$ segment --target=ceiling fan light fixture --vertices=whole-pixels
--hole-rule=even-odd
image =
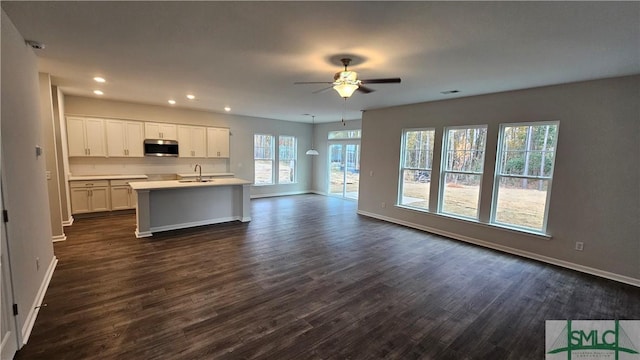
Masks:
[[[318,156],[319,154],[319,152],[318,151],[314,149],[311,149],[306,151],[306,155]]]
[[[354,92],[358,89],[358,85],[354,84],[344,83],[340,83],[333,86],[333,89],[337,91],[341,97],[346,98],[344,99],[351,97]]]

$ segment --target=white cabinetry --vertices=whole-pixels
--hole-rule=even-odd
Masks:
[[[89,212],[110,211],[109,195],[109,184],[108,180],[99,180],[95,181],[71,181],[70,183],[72,210],[72,214],[87,213]]]
[[[202,158],[206,157],[206,153],[207,149],[206,144],[206,128],[194,126],[178,126],[178,132],[179,154],[180,157],[198,157]]]
[[[141,181],[146,181],[139,179],[121,179],[117,180],[110,180],[111,206],[111,210],[116,210],[133,209],[136,207],[137,199],[136,194],[129,185],[130,182]]]
[[[207,156],[210,158],[229,158],[230,151],[229,150],[229,142],[230,132],[228,128],[207,128]]]
[[[107,148],[108,156],[113,157],[143,157],[144,126],[142,122],[132,121],[110,120],[106,120],[106,128]]]
[[[153,123],[146,122],[145,125],[145,139],[158,139],[173,140],[177,140],[177,127],[175,124]]]
[[[69,157],[106,157],[105,140],[104,120],[91,118],[67,117],[67,127],[68,139]]]

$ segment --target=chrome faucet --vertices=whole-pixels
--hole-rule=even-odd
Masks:
[[[197,183],[202,181],[202,169],[200,164],[196,164],[194,168],[194,172],[199,170],[199,174],[196,178]]]

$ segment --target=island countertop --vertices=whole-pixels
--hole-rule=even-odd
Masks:
[[[250,181],[238,178],[217,178],[209,180],[205,182],[200,182],[190,181],[186,182],[177,180],[155,181],[137,182],[133,182],[128,185],[135,190],[152,190],[175,189],[180,188],[203,187],[219,186],[242,185],[248,185],[253,183]]]

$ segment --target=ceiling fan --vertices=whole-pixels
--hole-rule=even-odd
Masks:
[[[344,70],[335,73],[333,82],[296,82],[293,84],[331,84],[331,86],[314,92],[315,93],[323,92],[332,88],[338,92],[340,96],[344,98],[345,100],[351,96],[356,90],[366,94],[376,90],[363,86],[363,84],[373,84],[396,83],[400,83],[402,79],[398,78],[366,79],[358,79],[356,71],[351,71],[347,69],[352,59],[348,58],[342,58],[340,60],[344,66]]]

